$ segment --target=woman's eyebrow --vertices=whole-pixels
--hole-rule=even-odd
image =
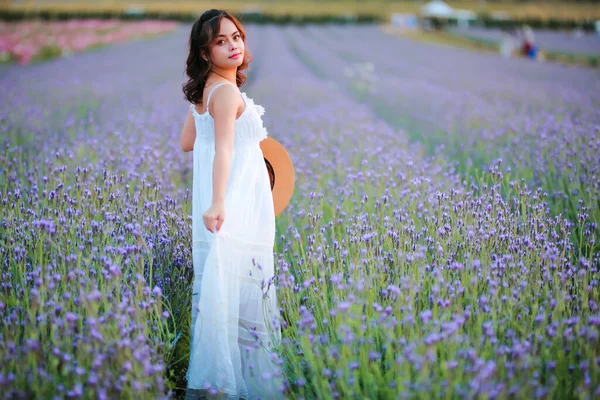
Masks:
[[[232,33],[231,36],[236,35],[234,34],[239,33],[239,31],[236,31]],[[223,34],[219,34],[218,37],[222,37],[221,36],[225,37],[227,36]]]

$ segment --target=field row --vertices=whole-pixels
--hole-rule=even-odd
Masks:
[[[600,222],[600,212],[596,206],[600,200],[600,95],[600,82],[597,71],[551,64],[535,63],[520,59],[504,59],[497,55],[426,45],[390,36],[373,27],[337,28],[335,27],[287,28],[286,36],[297,54],[316,76],[334,83],[370,106],[372,111],[396,128],[404,129],[410,138],[426,147],[431,155],[439,153],[450,159],[464,176],[473,176],[495,164],[499,158],[511,171],[511,179],[524,179],[533,187],[541,187],[548,192],[548,201],[553,212],[577,221],[583,204],[591,209],[591,220]]]

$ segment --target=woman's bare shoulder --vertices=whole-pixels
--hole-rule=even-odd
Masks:
[[[238,87],[231,84],[225,84],[215,90],[210,98],[209,109],[212,116],[222,115],[227,116],[232,113],[235,115],[242,101]]]

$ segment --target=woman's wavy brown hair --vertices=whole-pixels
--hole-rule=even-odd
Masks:
[[[226,11],[215,9],[211,9],[204,12],[201,16],[197,18],[192,27],[189,42],[189,54],[186,63],[186,73],[189,79],[183,86],[183,92],[187,100],[194,104],[202,104],[203,91],[205,86],[208,75],[212,68],[212,64],[210,50],[211,46],[217,38],[219,31],[220,23],[223,18],[229,18],[236,26],[245,45],[246,43],[246,33],[241,23],[232,15]],[[243,63],[238,67],[236,75],[236,83],[238,87],[242,86],[246,80],[246,76],[240,71],[247,69],[252,58],[246,46],[245,47]],[[207,57],[208,61],[204,60],[203,55]]]

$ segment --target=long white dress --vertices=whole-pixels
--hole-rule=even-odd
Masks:
[[[240,91],[246,107],[235,123],[234,146],[225,198],[226,218],[219,232],[213,234],[204,227],[202,215],[212,204],[212,173],[215,150],[213,117],[207,112],[210,98],[216,89],[225,83],[219,83],[208,94],[206,113],[199,114],[194,105],[190,106],[194,116],[196,131],[193,153],[192,249],[194,273],[190,351],[187,379],[189,389],[216,389],[228,399],[273,399],[284,398],[281,393],[283,370],[273,350],[281,341],[280,316],[273,279],[274,265],[275,216],[269,177],[259,142],[268,136],[262,122],[264,108]]]

